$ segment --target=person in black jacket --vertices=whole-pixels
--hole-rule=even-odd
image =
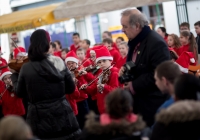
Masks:
[[[166,96],[161,93],[155,84],[154,75],[154,71],[157,66],[162,62],[170,59],[170,54],[166,43],[164,39],[158,34],[150,29],[148,22],[146,18],[139,10],[135,9],[129,9],[122,12],[122,16],[121,21],[123,31],[129,39],[128,45],[129,47],[129,51],[127,57],[127,61],[133,61],[136,65],[133,71],[133,77],[132,81],[128,83],[128,88],[132,92],[134,100],[134,104],[133,109],[134,113],[138,113],[142,115],[148,126],[151,126],[154,122],[154,116],[159,106],[166,100]],[[121,68],[119,75],[121,76],[124,72],[124,68]]]
[[[17,96],[23,98],[28,96],[28,102],[29,102],[26,122],[30,125],[32,130],[34,134],[41,139],[45,139],[52,140],[50,139],[63,140],[70,140],[75,138],[80,132],[78,123],[68,102],[66,101],[65,94],[69,94],[73,93],[75,89],[75,85],[69,71],[65,66],[63,61],[58,57],[52,56],[47,54],[49,49],[50,39],[49,33],[41,29],[34,31],[30,38],[30,45],[28,53],[29,62],[25,63],[22,67],[19,73],[13,73],[11,77]]]

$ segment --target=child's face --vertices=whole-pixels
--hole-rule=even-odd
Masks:
[[[180,41],[182,45],[187,45],[189,42],[189,38],[187,37],[183,37],[185,36],[180,35]]]
[[[3,77],[3,82],[7,85],[11,85],[12,83],[10,76],[12,76],[10,74]]]
[[[69,70],[72,70],[76,68],[77,67],[77,63],[76,63],[72,61],[68,61],[66,64]]]
[[[112,48],[112,44],[110,44],[106,42],[105,41],[104,46],[105,46],[109,49],[107,50],[111,50]]]
[[[64,51],[62,51],[61,54],[62,59],[65,60],[66,58],[66,52]]]
[[[109,60],[99,60],[97,63],[99,67],[103,69],[104,70],[108,68],[111,64],[111,61]]]
[[[174,47],[174,41],[172,37],[170,36],[168,36],[168,46],[172,47],[173,45]]]
[[[56,42],[54,42],[56,46],[56,50],[59,51],[61,49],[60,45]]]
[[[157,33],[164,38],[165,35],[159,27],[157,30]]]
[[[121,39],[117,39],[116,42],[118,49],[120,45],[120,43],[123,41]]]
[[[77,51],[77,56],[79,60],[84,60],[85,59],[85,55],[84,51]]]
[[[186,26],[181,26],[180,29],[180,31],[184,31],[185,30],[190,31],[190,29]]]
[[[79,36],[75,35],[74,37],[73,35],[73,40],[74,44],[80,45],[79,44],[80,40]]]
[[[195,26],[195,32],[198,34],[196,35],[200,35],[200,26],[196,25],[198,26]]]
[[[96,53],[90,53],[90,57],[92,61],[95,61],[96,59]]]
[[[81,48],[85,49],[86,51],[89,47],[89,46],[84,39],[82,42]]]
[[[126,56],[128,53],[128,47],[124,45],[120,45],[119,47],[119,51],[122,57]]]

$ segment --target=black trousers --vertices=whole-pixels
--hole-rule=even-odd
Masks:
[[[89,96],[87,100],[88,101],[88,105],[90,110],[91,111],[95,112],[95,114],[99,115],[99,113],[97,105],[97,100],[92,100],[91,96]]]
[[[78,111],[78,115],[76,117],[80,127],[80,129],[84,129],[83,128],[85,124],[86,119],[85,116],[89,113],[89,109],[87,99],[79,102],[77,102]]]

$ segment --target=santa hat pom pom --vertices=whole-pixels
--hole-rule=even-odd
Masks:
[[[190,61],[191,63],[195,63],[195,59],[193,58],[191,58]]]

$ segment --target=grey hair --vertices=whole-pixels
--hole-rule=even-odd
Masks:
[[[134,26],[138,23],[139,24],[142,29],[146,24],[147,27],[149,23],[147,18],[145,14],[141,13],[137,14],[133,13],[133,10],[132,12],[133,9],[128,9],[124,11],[120,14],[123,16],[129,16],[129,24],[132,26]]]
[[[124,45],[124,46],[128,47],[128,45],[126,41],[122,41],[120,44],[120,45]]]

